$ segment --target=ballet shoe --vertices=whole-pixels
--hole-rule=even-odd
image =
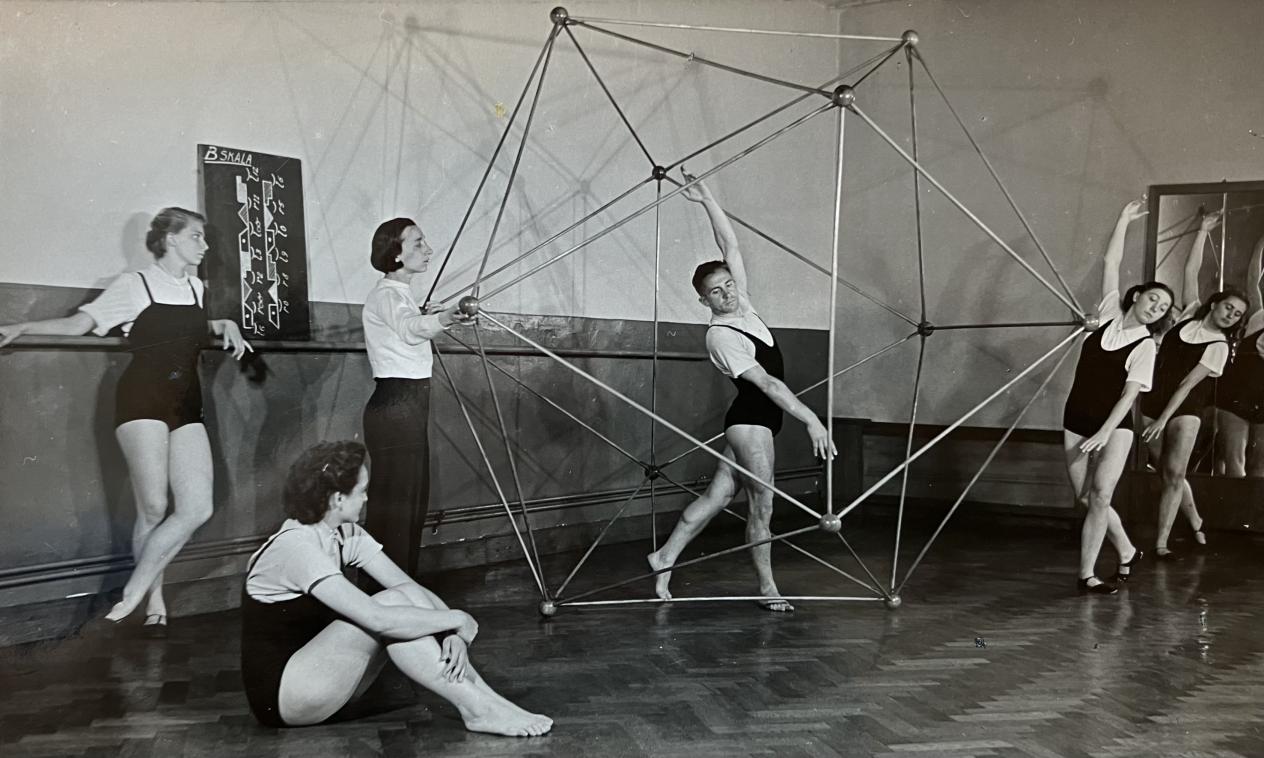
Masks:
[[[1194,530],[1193,539],[1193,544],[1195,549],[1205,549],[1207,545],[1205,532],[1201,529]]]
[[[1116,594],[1117,588],[1113,585],[1107,583],[1099,579],[1100,584],[1092,585],[1088,584],[1089,580],[1095,577],[1089,577],[1077,580],[1077,590],[1078,594],[1096,594],[1111,595]]]
[[[168,630],[167,615],[154,613],[147,616],[144,623],[139,630],[139,636],[146,639],[160,640],[168,638]]]
[[[1172,561],[1177,559],[1177,554],[1166,547],[1156,547],[1154,554],[1155,559],[1162,561]]]
[[[1120,562],[1116,573],[1112,579],[1116,582],[1127,582],[1131,575],[1131,569],[1137,565],[1144,556],[1144,552],[1138,548],[1134,548],[1134,555],[1128,562]],[[1124,573],[1121,569],[1129,569],[1128,573]]]

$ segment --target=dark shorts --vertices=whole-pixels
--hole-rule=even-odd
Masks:
[[[260,723],[266,726],[287,727],[279,715],[279,691],[284,670],[290,658],[334,621],[342,617],[309,595],[279,603],[262,603],[252,598],[243,589],[241,612],[242,617],[241,670],[243,685],[250,709]]]
[[[769,428],[774,436],[778,434],[783,427],[784,413],[780,408],[770,403],[771,408],[752,404],[743,404],[740,408],[736,401],[726,413],[724,423],[726,429],[736,425],[754,425]]]
[[[1080,413],[1068,408],[1064,409],[1063,420],[1063,429],[1084,437],[1090,437],[1098,432],[1106,420],[1106,415]],[[1117,429],[1134,430],[1131,414],[1124,417]]]
[[[1217,397],[1216,407],[1232,414],[1251,424],[1264,424],[1264,398],[1252,399],[1230,397],[1224,398]]]
[[[125,370],[119,381],[116,392],[115,427],[134,420],[149,419],[163,421],[171,431],[187,424],[204,423],[204,412],[200,381],[195,368],[190,371],[173,371],[165,376],[147,376],[145,372]]]

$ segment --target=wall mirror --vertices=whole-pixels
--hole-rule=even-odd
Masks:
[[[1203,411],[1199,437],[1190,460],[1189,473],[1213,476],[1264,478],[1264,356],[1264,341],[1255,333],[1264,322],[1260,304],[1260,246],[1264,241],[1264,181],[1153,185],[1149,189],[1145,264],[1148,276],[1172,286],[1179,304],[1189,303],[1196,297],[1205,302],[1211,294],[1230,286],[1247,294],[1250,302],[1232,352],[1233,364],[1213,386],[1215,405]],[[1220,221],[1209,233],[1202,249],[1202,265],[1198,268],[1196,285],[1186,274],[1186,266],[1203,219],[1217,213]]]

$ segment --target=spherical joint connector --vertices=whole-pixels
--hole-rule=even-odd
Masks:
[[[825,513],[820,517],[819,524],[821,530],[828,533],[838,533],[841,529],[841,517],[835,513]]]
[[[559,25],[565,25],[570,23],[570,19],[569,14],[566,8],[561,6],[556,6],[550,12],[550,18],[553,23]]]
[[[557,606],[554,600],[542,600],[538,606],[539,613],[545,617],[553,617],[557,612]]]
[[[660,165],[654,165],[651,175],[654,180],[661,181],[669,176],[666,168]]]
[[[1090,314],[1083,317],[1082,324],[1083,329],[1087,332],[1092,332],[1097,330],[1101,325],[1101,321],[1099,316]]]
[[[458,302],[458,310],[462,313],[468,316],[477,316],[480,310],[480,303],[479,299],[473,296],[468,296],[461,298]]]
[[[935,332],[936,328],[934,324],[928,321],[924,321],[918,324],[917,333],[923,338],[931,336]]]
[[[919,41],[919,34],[914,30],[909,29],[903,33],[901,38],[904,44],[908,46],[916,46]]]
[[[833,92],[831,100],[836,106],[843,107],[849,107],[855,102],[855,89],[849,85],[839,85]]]
[[[887,608],[891,610],[898,609],[902,604],[902,599],[900,595],[896,594],[885,599],[885,604]]]

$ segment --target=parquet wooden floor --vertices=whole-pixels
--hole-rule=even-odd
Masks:
[[[0,653],[0,754],[7,756],[537,756],[995,756],[999,757],[1264,756],[1264,541],[1244,534],[1212,534],[1212,549],[1169,563],[1144,562],[1130,586],[1114,597],[1080,597],[1074,593],[1075,534],[1068,532],[969,528],[948,534],[910,584],[903,605],[802,603],[794,615],[767,614],[748,602],[565,610],[548,622],[537,616],[528,571],[519,563],[441,574],[430,583],[454,605],[473,611],[484,630],[471,651],[487,679],[511,698],[557,719],[552,735],[528,740],[467,734],[453,709],[389,669],[361,703],[359,720],[305,729],[275,730],[257,726],[247,711],[238,680],[238,616],[232,612],[176,620],[167,642],[97,636],[13,648]],[[679,572],[673,587],[678,595],[748,592],[752,573],[739,554]],[[795,595],[845,591],[829,571],[780,549],[775,554],[782,590]],[[604,549],[578,582],[592,586],[641,572],[643,548],[618,546]],[[876,533],[858,540],[880,575],[889,574]],[[564,576],[575,556],[550,559],[550,577]],[[735,544],[738,534],[709,534],[706,549]]]

